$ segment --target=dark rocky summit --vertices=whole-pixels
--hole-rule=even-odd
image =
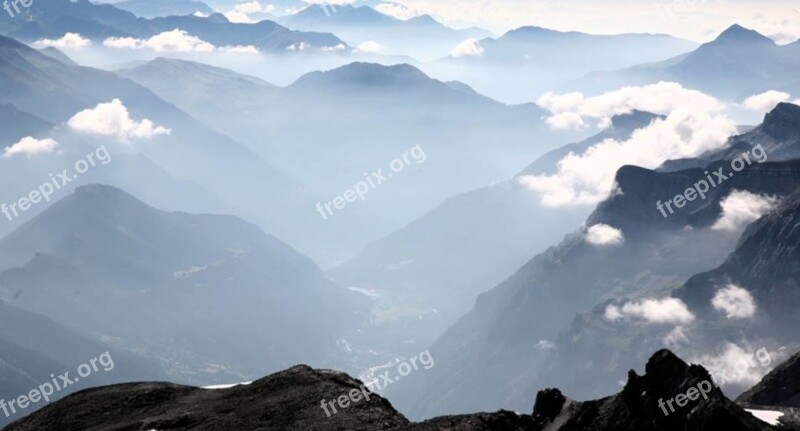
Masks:
[[[570,401],[556,389],[541,391],[537,397],[533,415],[536,430],[636,431],[643,430],[653,431],[744,430],[768,430],[773,428],[753,416],[725,397],[720,390],[709,384],[712,389],[706,391],[707,398],[697,394],[697,388],[703,381],[712,382],[709,373],[699,365],[689,365],[667,350],[661,350],[653,355],[647,364],[645,375],[639,376],[633,371],[629,372],[628,381],[623,390],[616,395],[599,400],[583,402]],[[694,387],[697,401],[690,401],[683,407],[675,406],[675,411],[660,407],[659,400],[667,403],[681,394],[686,394]]]
[[[396,411],[387,400],[374,393],[329,416],[321,408],[321,400],[332,401],[354,390],[362,391],[362,383],[342,373],[300,365],[253,382],[224,389],[208,389],[164,383],[136,383],[107,386],[78,392],[8,426],[5,431],[42,431],[81,430],[85,431],[180,430],[248,431],[253,430],[311,431],[318,430],[511,431],[632,430],[681,430],[704,431],[769,430],[776,429],[759,420],[725,397],[720,390],[709,385],[706,395],[668,415],[663,413],[658,401],[671,399],[712,378],[702,366],[688,365],[667,349],[654,354],[646,366],[646,373],[643,377],[630,370],[628,383],[619,394],[595,401],[577,402],[568,399],[557,389],[542,390],[537,397],[532,416],[505,411],[441,417],[414,424]]]

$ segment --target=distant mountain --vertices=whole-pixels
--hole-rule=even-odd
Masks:
[[[119,72],[215,128],[243,142],[284,171],[303,178],[324,204],[363,179],[365,174],[381,169],[388,174],[389,163],[418,144],[427,157],[422,165],[411,159],[400,180],[387,182],[356,205],[326,220],[314,211],[313,204],[307,208],[309,241],[298,240],[297,234],[286,239],[306,250],[304,244],[324,238],[326,243],[339,246],[349,254],[323,257],[313,254],[318,261],[339,262],[361,249],[368,242],[385,235],[407,223],[453,195],[508,178],[521,170],[526,163],[571,136],[552,132],[541,119],[545,111],[533,104],[507,106],[481,95],[464,84],[433,79],[411,65],[384,66],[368,63],[354,63],[328,71],[305,74],[288,87],[275,88],[258,80],[232,72],[175,60],[157,60],[152,63]]]
[[[307,31],[330,32],[342,38],[354,47],[364,42],[370,41],[379,43],[383,48],[379,53],[391,55],[407,55],[419,60],[431,60],[443,57],[455,46],[467,38],[486,37],[489,32],[479,29],[455,30],[437,21],[429,15],[418,16],[407,20],[402,20],[383,14],[368,6],[338,5],[316,5],[312,4],[298,13],[280,18],[278,21],[290,28]]]
[[[562,32],[539,27],[527,26],[510,31],[498,38],[485,38],[453,47],[450,55],[433,64],[426,66],[426,71],[439,75],[446,74],[454,79],[468,82],[481,92],[499,100],[517,103],[534,99],[545,92],[557,89],[594,71],[613,70],[661,60],[684,54],[697,47],[695,43],[665,35],[648,34],[595,35],[577,32]]]
[[[430,349],[442,361],[459,361],[459,366],[434,370],[435,377],[416,389],[423,397],[401,391],[393,395],[397,404],[419,418],[453,410],[459,412],[498,408],[521,408],[532,388],[557,384],[583,398],[609,392],[632,362],[640,361],[642,352],[663,347],[662,336],[647,332],[639,336],[638,326],[613,325],[604,318],[605,305],[615,298],[637,299],[667,296],[688,279],[723,263],[727,254],[736,248],[739,232],[709,229],[722,215],[721,201],[735,189],[773,196],[790,196],[799,186],[800,161],[755,164],[711,191],[706,199],[689,202],[683,210],[665,219],[656,208],[656,202],[682,193],[708,171],[729,167],[729,162],[716,162],[706,167],[663,174],[629,165],[620,169],[615,180],[622,192],[600,203],[581,230],[565,238],[559,245],[535,257],[497,287],[479,297],[473,310],[459,320]],[[684,293],[675,292],[696,313],[709,308],[714,286],[721,284],[727,272],[697,288],[691,279]],[[783,294],[771,298],[765,293],[756,300],[774,303],[776,312],[764,328],[777,341],[786,338],[792,314],[778,309],[777,303],[792,304]],[[621,242],[597,246],[589,241],[586,228],[604,224],[619,231]],[[792,284],[791,268],[784,255],[778,263],[756,266],[770,273],[787,274],[781,283]],[[720,333],[704,332],[709,338],[697,338],[693,346],[709,349],[721,338]],[[785,243],[774,243],[775,254],[788,253],[795,248],[788,237]],[[774,281],[752,280],[752,286],[776,286]],[[794,224],[790,219],[774,225],[775,232]],[[725,327],[726,334],[736,329]]]
[[[7,431],[55,431],[67,426],[77,429],[103,429],[121,424],[138,429],[212,430],[279,429],[288,431],[341,429],[365,431],[439,431],[452,430],[475,431],[563,431],[592,429],[602,431],[674,430],[715,431],[719,429],[765,431],[777,429],[757,419],[710,386],[690,414],[663,415],[658,407],[658,398],[670,399],[710,378],[707,371],[696,365],[688,365],[667,350],[655,353],[647,365],[647,374],[639,376],[631,370],[626,386],[621,393],[597,401],[577,402],[568,399],[555,389],[540,392],[532,415],[504,411],[440,417],[419,423],[411,423],[384,398],[365,389],[362,383],[344,374],[329,370],[315,370],[302,364],[253,382],[222,389],[207,389],[164,383],[135,383],[96,388],[72,395],[9,426]],[[327,417],[321,403],[341,401],[346,408],[326,405]]]
[[[165,212],[150,207],[117,188],[96,185],[81,187],[0,241],[0,268],[9,268],[0,274],[0,296],[4,301],[29,311],[41,313],[92,338],[106,340],[117,350],[157,358],[165,372],[180,382],[216,382],[271,371],[301,360],[319,363],[326,361],[347,366],[353,358],[335,345],[364,319],[364,301],[330,283],[312,261],[255,226],[234,217]]]
[[[211,129],[138,84],[109,72],[62,63],[10,38],[0,37],[0,80],[3,91],[0,95],[0,103],[11,103],[23,112],[35,112],[37,117],[54,124],[62,124],[81,110],[94,108],[97,104],[119,99],[136,120],[147,119],[172,130],[168,136],[159,136],[138,145],[123,145],[112,137],[95,137],[74,133],[67,127],[60,127],[53,137],[63,143],[78,141],[88,149],[107,144],[112,154],[145,156],[148,170],[140,173],[135,185],[113,182],[127,187],[138,187],[137,192],[151,185],[149,196],[160,197],[156,202],[193,200],[195,204],[183,208],[194,209],[197,202],[224,202],[215,206],[202,206],[204,211],[233,212],[255,220],[277,235],[297,244],[304,234],[307,223],[303,223],[298,214],[307,214],[306,219],[316,220],[313,206],[317,201],[294,179],[273,167],[241,144]],[[145,175],[155,169],[154,164],[174,179],[194,182],[212,194],[211,198],[188,199],[180,194],[167,196],[167,191],[178,191],[169,187],[160,194],[152,191],[165,186]],[[26,194],[48,176],[45,169],[44,175],[29,184],[21,183],[17,185]],[[135,172],[119,169],[118,173],[133,177]],[[20,160],[1,160],[10,164],[22,166]],[[94,82],[90,87],[84,84],[88,81]],[[256,194],[265,199],[253,199]],[[309,246],[307,241],[299,246]],[[180,207],[168,206],[172,210]]]
[[[28,42],[33,42],[42,38],[58,39],[68,32],[77,33],[100,44],[108,37],[124,37],[149,38],[160,33],[179,29],[216,46],[254,46],[260,50],[285,53],[290,46],[303,43],[310,48],[334,47],[344,43],[332,34],[292,31],[272,21],[263,21],[256,24],[245,24],[231,23],[221,14],[213,14],[208,17],[200,17],[191,15],[162,17],[150,19],[137,17],[132,13],[107,4],[96,4],[86,0],[49,0],[29,9],[23,10],[21,19],[0,21],[0,33]]]
[[[719,35],[716,39],[701,46],[692,52],[663,61],[610,72],[596,72],[566,87],[596,93],[618,88],[623,85],[641,85],[665,81],[679,82],[685,86],[711,94],[721,98],[739,100],[754,94],[791,85],[797,82],[796,70],[800,65],[800,41],[785,45],[779,45],[772,40],[752,30],[747,29],[739,25],[733,25]]]
[[[370,289],[381,295],[374,301],[391,310],[399,330],[405,333],[403,340],[415,340],[405,348],[413,349],[433,342],[444,330],[472,307],[477,296],[491,286],[495,286],[529,259],[582,224],[589,210],[570,208],[548,208],[543,206],[538,195],[519,182],[519,175],[511,179],[454,196],[449,198],[421,217],[395,232],[371,244],[355,257],[328,272],[339,284]],[[526,169],[522,174],[540,174],[556,170],[557,162],[570,151],[581,151],[606,139],[626,139],[635,129],[647,126],[655,116],[637,111],[631,114],[614,117],[612,127],[580,143],[568,145],[544,155]]]
[[[128,0],[113,4],[116,7],[131,12],[140,17],[146,18],[150,18],[171,16],[192,15],[199,13],[208,16],[216,12],[204,2],[195,0],[160,0],[156,1],[150,0]]]

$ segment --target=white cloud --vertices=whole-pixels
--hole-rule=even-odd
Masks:
[[[471,56],[480,56],[484,53],[484,49],[481,45],[479,41],[473,38],[470,38],[465,40],[459,44],[451,50],[450,55],[454,58],[466,57]]]
[[[666,298],[662,299],[647,299],[640,301],[635,301],[629,302],[620,307],[613,305],[609,305],[605,311],[605,317],[607,320],[614,321],[624,318],[628,318],[642,320],[648,323],[663,324],[684,324],[693,321],[695,317],[681,300],[674,298]]]
[[[711,228],[714,230],[719,230],[736,232],[739,231],[771,210],[778,204],[779,198],[763,195],[759,195],[743,190],[733,190],[730,194],[723,199],[720,204],[722,209],[720,217]]]
[[[148,48],[158,52],[215,52],[213,51],[225,52],[255,54],[259,52],[257,48],[251,45],[245,46],[228,46],[216,47],[212,44],[183,30],[175,29],[152,36],[148,39],[140,39],[128,37],[111,37],[104,40],[103,45],[110,48],[127,49],[143,49]]]
[[[402,20],[407,20],[415,17],[422,14],[416,10],[398,3],[392,3],[384,2],[377,5],[374,9],[379,12]]]
[[[361,43],[356,47],[354,51],[358,53],[378,53],[385,50],[385,46],[375,41],[366,41]]]
[[[324,52],[333,52],[342,51],[348,48],[347,47],[347,46],[342,43],[340,43],[334,46],[323,46],[319,49]]]
[[[593,205],[608,197],[614,185],[614,177],[618,169],[625,165],[634,165],[652,169],[671,159],[698,156],[706,151],[721,148],[726,144],[727,138],[736,132],[736,124],[724,116],[715,115],[689,108],[681,108],[674,111],[665,119],[657,119],[651,125],[635,131],[629,140],[621,142],[609,139],[591,147],[582,154],[571,153],[558,162],[558,171],[552,175],[525,176],[519,179],[522,184],[541,194],[543,203],[548,206],[583,205]]]
[[[745,108],[764,114],[772,110],[780,103],[789,101],[791,95],[787,93],[774,90],[769,90],[769,91],[748,97],[742,104]]]
[[[761,379],[770,369],[766,367],[770,364],[762,362],[763,358],[759,357],[757,352],[749,352],[735,344],[731,343],[726,343],[724,348],[721,352],[713,354],[705,354],[691,359],[690,362],[703,365],[715,378],[719,384],[733,384],[743,386],[750,387],[758,383]],[[765,353],[767,349],[763,349]]]
[[[597,224],[592,226],[587,230],[586,237],[586,241],[594,245],[619,245],[625,240],[621,230],[605,224]]]
[[[549,127],[554,130],[578,130],[587,127],[587,126],[583,119],[579,114],[572,112],[561,112],[546,118],[546,121]]]
[[[195,12],[194,12],[193,16],[201,18],[206,18],[210,15],[208,15],[202,12],[198,11],[197,11]]]
[[[122,142],[127,142],[131,139],[150,139],[159,135],[169,135],[172,130],[154,124],[151,120],[145,119],[138,121],[131,118],[128,110],[120,99],[114,99],[108,103],[100,103],[94,108],[81,111],[68,120],[67,125],[74,130],[82,133],[115,137]]]
[[[79,50],[87,47],[91,45],[91,41],[77,33],[68,32],[63,37],[53,40],[44,38],[35,42],[35,45],[49,47],[54,47],[62,49],[70,49]]]
[[[231,22],[236,23],[252,23],[257,21],[251,15],[259,14],[264,15],[273,13],[275,10],[275,5],[269,4],[262,6],[260,2],[256,0],[247,2],[237,4],[232,10],[223,15]]]
[[[29,136],[23,138],[16,143],[4,149],[3,158],[10,158],[19,155],[25,155],[28,159],[40,154],[53,153],[59,145],[59,143],[52,139],[48,138],[40,140]]]
[[[718,290],[712,300],[712,305],[716,310],[724,312],[728,319],[741,319],[753,317],[756,311],[756,306],[755,301],[750,292],[734,284],[730,284],[725,287]]]
[[[639,110],[665,115],[682,108],[691,108],[705,112],[719,112],[726,106],[714,97],[696,90],[687,89],[675,82],[658,82],[660,83],[636,87],[629,86],[597,96],[585,97],[581,92],[576,92],[559,95],[549,92],[544,94],[537,99],[537,104],[555,114],[566,112],[573,112],[582,116],[600,119]]]
[[[298,43],[294,43],[290,45],[286,48],[286,50],[291,51],[303,51],[307,49],[311,48],[311,45],[306,42],[300,42]]]

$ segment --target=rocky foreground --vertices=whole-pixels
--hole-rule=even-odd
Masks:
[[[539,393],[531,415],[505,411],[435,418],[421,423],[413,423],[393,408],[389,401],[364,389],[361,382],[342,373],[299,365],[248,384],[220,389],[208,389],[164,383],[136,383],[107,386],[81,391],[54,403],[8,426],[5,431],[48,431],[81,430],[89,431],[188,430],[237,431],[260,430],[312,431],[317,430],[371,430],[547,431],[595,430],[600,431],[678,430],[695,431],[779,430],[798,429],[787,425],[772,426],[758,419],[722,394],[719,389],[711,388],[702,396],[670,413],[658,403],[686,393],[711,377],[706,370],[696,365],[689,365],[666,349],[653,355],[647,364],[645,376],[631,371],[624,389],[618,394],[596,401],[576,402],[566,398],[558,389],[547,389]],[[322,400],[332,401],[351,393],[361,393],[360,399],[333,413],[328,405],[328,414],[321,406]],[[763,392],[767,383],[762,382],[759,391]]]

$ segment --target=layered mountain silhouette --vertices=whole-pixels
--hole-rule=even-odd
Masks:
[[[47,316],[74,329],[87,338],[105,341],[113,355],[117,353],[156,358],[165,374],[180,382],[211,383],[264,374],[304,360],[319,363],[337,362],[348,368],[353,357],[336,345],[365,319],[366,303],[328,281],[312,261],[279,240],[262,232],[258,227],[231,216],[199,215],[158,211],[117,188],[95,185],[80,188],[0,241],[0,291],[1,298],[10,305]]]
[[[422,398],[401,391],[393,397],[396,403],[416,417],[427,417],[446,411],[464,412],[505,407],[521,408],[533,387],[559,385],[583,398],[594,397],[609,391],[632,362],[642,361],[641,352],[661,348],[664,333],[639,339],[606,321],[604,314],[608,301],[615,298],[639,299],[664,297],[691,277],[719,265],[736,246],[741,231],[712,228],[724,212],[720,203],[735,190],[768,196],[789,196],[800,186],[797,175],[800,165],[797,161],[755,164],[711,191],[706,199],[689,202],[684,209],[666,218],[657,210],[656,203],[682,193],[705,174],[720,168],[730,169],[730,163],[720,161],[703,168],[662,173],[631,166],[620,168],[615,180],[622,192],[599,204],[582,229],[568,236],[558,245],[537,256],[492,290],[479,296],[474,308],[449,329],[431,348],[431,353],[445,361],[458,361],[458,366],[433,370],[436,377],[423,384]],[[709,307],[715,284],[707,283],[702,290],[688,288],[694,283],[690,280],[685,295],[677,294],[693,310]],[[606,225],[619,230],[622,242],[596,246],[588,241],[586,228],[596,225]],[[789,319],[790,311],[777,312],[773,322],[762,329],[782,333],[789,327],[776,319]],[[784,274],[785,260],[759,266],[766,273]],[[793,303],[783,293],[768,299],[765,295],[756,301]],[[614,343],[630,344],[622,357]],[[752,286],[773,286],[772,282],[752,280]],[[587,312],[592,318],[577,317]],[[788,249],[776,244],[776,251]],[[636,343],[647,340],[645,346]]]
[[[118,428],[143,429],[208,430],[279,429],[288,430],[341,430],[496,431],[640,430],[644,429],[709,431],[721,429],[734,430],[775,430],[728,399],[717,389],[711,389],[689,410],[665,416],[658,407],[659,398],[672,398],[710,377],[702,367],[688,365],[667,350],[658,352],[647,362],[646,375],[640,376],[631,370],[626,386],[620,393],[597,401],[575,402],[566,398],[556,388],[539,392],[532,414],[521,414],[505,411],[435,418],[421,423],[412,423],[393,408],[389,401],[363,388],[361,382],[339,372],[296,366],[253,382],[224,389],[206,389],[163,383],[137,383],[109,386],[84,391],[57,402],[7,427],[8,431],[77,429],[94,430]],[[327,416],[321,407],[321,402],[349,395],[352,391],[360,394],[357,400]]]
[[[366,5],[355,6],[351,5],[311,5],[298,13],[280,18],[279,22],[292,29],[333,33],[345,40],[350,45],[356,47],[365,42],[375,42],[381,45],[375,53],[408,55],[419,60],[432,60],[446,56],[453,47],[468,38],[482,39],[491,35],[488,31],[477,28],[458,30],[446,26],[429,15],[417,16],[404,21],[381,13]]]
[[[263,51],[285,53],[290,46],[303,43],[311,48],[334,47],[344,43],[333,34],[300,32],[288,29],[272,21],[265,20],[254,25],[233,23],[219,13],[204,17],[191,15],[160,17],[151,19],[138,17],[132,13],[107,4],[96,4],[86,0],[51,0],[22,11],[20,19],[0,21],[0,33],[28,42],[34,42],[42,38],[57,39],[69,32],[77,33],[101,44],[108,37],[133,37],[146,39],[164,32],[180,29],[215,46],[253,46]]]
[[[520,183],[518,175],[509,180],[451,197],[405,227],[371,244],[354,258],[330,270],[329,274],[341,284],[384,292],[386,301],[398,301],[406,316],[396,324],[404,330],[414,330],[401,338],[416,341],[405,348],[412,349],[431,342],[474,305],[475,298],[489,286],[496,285],[536,254],[544,250],[546,244],[555,243],[582,224],[589,211],[579,208],[546,208],[540,202],[539,196]],[[613,117],[612,126],[598,134],[581,142],[567,145],[542,156],[524,170],[521,175],[549,173],[557,169],[557,162],[570,151],[581,152],[606,139],[626,140],[635,129],[647,126],[656,116],[647,113],[635,112]],[[399,306],[395,304],[384,304],[392,310]]]
[[[113,5],[116,7],[131,12],[140,17],[147,18],[188,15],[193,15],[197,13],[208,16],[216,12],[204,2],[195,0],[162,0],[158,1],[146,0],[126,0]]]
[[[435,70],[469,83],[482,93],[503,101],[521,102],[558,88],[569,82],[583,77],[591,72],[613,70],[659,61],[684,54],[696,48],[695,43],[665,35],[643,34],[597,35],[578,32],[563,32],[535,26],[525,26],[510,31],[497,38],[486,38],[470,41],[453,48],[451,54],[430,67]]]
[[[369,63],[354,63],[328,71],[308,73],[286,87],[274,87],[260,80],[233,72],[177,60],[159,59],[146,64],[119,72],[217,129],[249,145],[251,149],[284,171],[295,174],[318,195],[318,200],[325,204],[379,168],[389,174],[389,164],[418,145],[427,157],[423,164],[411,159],[403,172],[391,173],[402,180],[386,182],[367,197],[326,220],[316,213],[313,204],[307,208],[309,236],[305,239],[296,234],[285,238],[305,251],[309,242],[319,243],[321,234],[331,248],[340,247],[336,256],[309,251],[322,264],[341,262],[370,242],[386,235],[423,214],[449,197],[508,178],[523,169],[526,163],[564,139],[548,129],[541,119],[545,111],[533,104],[509,106],[480,95],[463,83],[439,81],[408,64],[386,66]]]
[[[800,42],[795,42],[785,45],[779,45],[773,40],[754,31],[738,25],[733,25],[721,33],[716,39],[701,46],[692,52],[666,60],[611,72],[595,72],[570,87],[594,93],[616,89],[624,85],[641,85],[665,81],[679,82],[685,86],[723,98],[739,100],[757,93],[793,85],[798,81],[794,72],[800,62]]]

